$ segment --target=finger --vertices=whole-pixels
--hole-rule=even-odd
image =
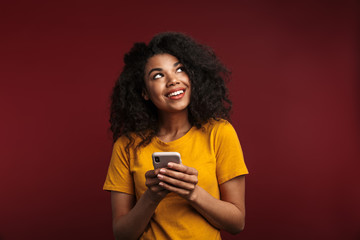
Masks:
[[[172,178],[165,175],[159,174],[158,173],[158,178],[162,181],[159,184],[162,182],[164,182],[170,185],[174,186],[178,188],[189,190],[191,190],[190,191],[194,189],[196,184],[182,181],[177,179]]]
[[[189,167],[184,165],[171,162],[169,162],[167,166],[170,169],[185,173],[191,175],[198,175],[198,171],[194,168]]]
[[[164,182],[160,182],[159,185],[165,189],[171,192],[177,193],[177,194],[185,196],[183,195],[188,195],[192,192],[189,190],[185,189],[176,187],[168,184]]]
[[[160,169],[155,169],[157,170],[150,170],[145,173],[145,178],[155,178],[158,173],[159,173]]]
[[[145,184],[147,187],[150,187],[158,185],[160,181],[159,178],[155,177],[156,178],[147,178]]]
[[[156,176],[154,172],[154,170],[150,170],[145,173],[145,178],[151,178]]]
[[[165,175],[170,177],[176,179],[186,182],[194,184],[197,184],[198,182],[198,180],[197,175],[190,175],[182,172],[170,170],[171,169],[161,169],[160,174],[161,175]],[[159,179],[159,175],[158,173],[158,177]]]

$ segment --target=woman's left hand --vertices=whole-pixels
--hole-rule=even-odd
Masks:
[[[166,168],[162,168],[157,176],[160,181],[159,185],[161,186],[169,191],[176,193],[188,200],[193,201],[196,197],[196,192],[198,180],[198,171],[194,168],[189,167],[184,165],[170,162]]]

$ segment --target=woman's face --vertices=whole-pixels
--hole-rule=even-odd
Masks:
[[[146,88],[143,92],[143,96],[145,100],[151,100],[158,109],[163,112],[173,113],[186,110],[190,102],[191,90],[191,86],[189,78],[182,65],[177,58],[169,54],[157,54],[150,58],[149,58],[145,67],[145,74],[144,79]]]

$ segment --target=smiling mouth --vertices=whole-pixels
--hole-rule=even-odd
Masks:
[[[178,96],[184,93],[186,91],[184,90],[177,90],[179,91],[172,92],[166,95],[166,96],[170,98],[173,97]]]

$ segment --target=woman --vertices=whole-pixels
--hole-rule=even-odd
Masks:
[[[241,148],[235,131],[228,121],[231,106],[224,80],[228,78],[229,73],[209,48],[197,43],[188,36],[178,33],[162,33],[155,36],[148,45],[137,42],[124,58],[125,66],[113,90],[110,121],[115,143],[107,177],[103,189],[111,192],[111,200],[113,215],[113,227],[115,238],[121,239],[221,239],[220,229],[236,234],[244,228],[245,220],[245,176],[248,172],[244,163]],[[183,164],[169,163],[167,167],[154,170],[151,157],[153,152],[180,152]]]

